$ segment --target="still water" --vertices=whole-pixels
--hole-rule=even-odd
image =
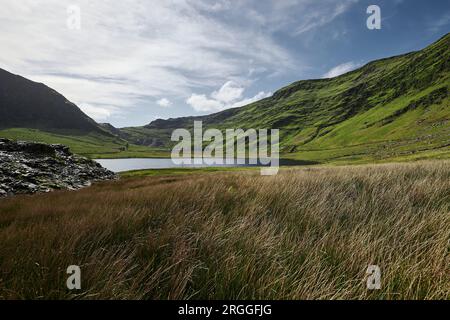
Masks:
[[[135,170],[152,169],[180,168],[190,168],[213,167],[231,167],[252,166],[248,164],[218,164],[210,165],[205,162],[205,158],[202,164],[175,164],[170,158],[166,159],[160,158],[125,158],[123,159],[95,159],[95,161],[99,163],[104,167],[114,172],[119,172]]]

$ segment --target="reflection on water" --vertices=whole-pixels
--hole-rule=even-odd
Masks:
[[[231,167],[256,166],[248,163],[248,161],[244,164],[227,164],[223,163],[215,164],[208,164],[205,162],[212,162],[213,158],[204,158],[203,163],[197,164],[176,164],[169,158],[164,159],[162,158],[126,158],[122,159],[95,159],[95,161],[99,163],[104,167],[114,172],[119,172],[135,170],[152,169],[182,168],[220,167]],[[315,164],[312,162],[301,161],[295,160],[286,160],[280,159],[280,165],[302,165]]]
[[[175,164],[170,158],[166,159],[158,158],[130,158],[126,159],[98,159],[94,160],[99,163],[104,167],[114,172],[118,172],[134,170],[151,169],[179,168],[185,167],[188,168],[215,167],[228,167],[247,166],[251,166],[247,164],[219,164],[209,165],[205,163],[208,159],[204,159],[203,163],[197,164]]]

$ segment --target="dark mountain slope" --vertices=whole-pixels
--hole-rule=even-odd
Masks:
[[[86,132],[103,132],[94,121],[85,114],[74,104],[69,101],[59,93],[43,84],[34,82],[22,77],[0,69],[0,128],[32,128],[48,130],[56,129],[75,130]]]
[[[109,156],[117,156],[128,149],[128,143],[108,130],[108,128],[103,128],[85,114],[76,106],[59,93],[43,84],[34,82],[20,76],[12,74],[0,68],[0,137],[16,140],[34,141],[48,143],[61,143],[70,147],[72,152],[85,155],[107,154]]]

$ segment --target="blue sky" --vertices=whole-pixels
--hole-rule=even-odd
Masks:
[[[450,0],[398,0],[380,1],[348,0],[127,0],[120,1],[56,0],[4,0],[0,13],[0,68],[46,84],[60,92],[98,122],[109,122],[118,127],[144,125],[157,118],[164,118],[205,114],[243,105],[270,95],[279,88],[297,80],[335,76],[358,67],[372,60],[421,49],[450,31]],[[370,30],[365,26],[368,15],[365,11],[369,5],[378,5],[381,9],[382,24],[380,30]],[[80,28],[69,28],[67,22],[74,17],[73,4],[80,10]]]

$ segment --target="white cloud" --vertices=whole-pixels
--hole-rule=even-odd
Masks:
[[[88,115],[95,117],[109,117],[130,112],[135,106],[164,97],[170,101],[184,100],[190,96],[200,110],[219,110],[234,105],[243,99],[243,89],[235,83],[247,84],[264,75],[268,76],[303,71],[302,59],[297,52],[290,51],[279,42],[279,30],[286,34],[304,34],[328,23],[347,10],[357,0],[324,0],[319,2],[314,0],[215,0],[186,0],[164,1],[126,0],[121,1],[57,0],[3,0],[0,12],[0,31],[1,45],[0,68],[43,82],[61,93],[78,105],[91,106],[84,108]],[[81,30],[71,30],[67,28],[67,7],[74,4],[79,5],[81,12]],[[201,98],[194,92],[209,92],[225,83],[222,87],[211,95]]]
[[[245,89],[244,87],[240,87],[236,84],[230,81],[228,81],[217,91],[212,92],[209,99],[205,94],[193,94],[186,101],[195,111],[202,112],[215,112],[231,108],[240,107],[257,101],[270,96],[272,94],[261,91],[253,97],[249,98],[241,99]]]
[[[320,27],[330,23],[338,17],[344,13],[354,4],[358,2],[358,0],[342,0],[340,1],[326,0],[324,1],[314,1],[314,3],[310,3],[309,1],[305,1],[305,3],[311,6],[309,14],[302,16],[301,22],[296,28],[294,34],[299,35]]]
[[[237,99],[241,98],[244,91],[244,87],[239,87],[238,85],[231,81],[227,81],[218,91],[214,91],[211,95],[213,98],[219,101],[226,103],[231,103],[229,102],[234,101]]]
[[[217,100],[207,98],[206,95],[202,94],[201,95],[197,94],[192,94],[190,98],[188,98],[186,102],[195,110],[201,112],[203,112],[218,111],[223,109],[224,105],[223,103]]]
[[[166,108],[170,107],[172,105],[171,101],[170,101],[166,98],[161,98],[163,99],[159,99],[156,103],[160,106]]]
[[[262,91],[257,94],[254,97],[245,99],[234,103],[231,107],[233,108],[235,107],[239,107],[247,105],[260,100],[271,96],[273,94],[270,92],[266,92]]]
[[[83,103],[79,105],[79,108],[84,112],[90,115],[94,120],[99,121],[105,120],[111,116],[111,111],[106,108],[98,106],[91,105]]]
[[[323,78],[333,78],[346,73],[355,69],[359,67],[361,65],[353,62],[347,62],[334,67],[325,74],[324,73]]]
[[[81,11],[81,30],[69,30],[66,25],[68,6],[74,3],[69,0],[25,0],[21,1],[4,0],[0,12],[0,33],[2,48],[0,67],[12,72],[26,76],[33,80],[44,82],[77,104],[94,105],[101,100],[112,116],[118,110],[125,112],[143,100],[151,101],[157,97],[165,96],[172,100],[186,97],[196,90],[216,87],[227,79],[235,79],[244,82],[248,80],[248,61],[253,61],[252,68],[263,68],[270,71],[295,69],[291,55],[275,41],[270,33],[262,33],[259,28],[249,25],[237,25],[214,16],[214,12],[225,11],[240,15],[228,1],[218,1],[212,6],[209,1],[197,0],[162,1],[124,0],[119,2],[110,0],[96,1],[81,0],[77,1]],[[231,86],[218,93],[224,100],[239,92]],[[88,114],[94,116],[91,110],[86,109]]]

